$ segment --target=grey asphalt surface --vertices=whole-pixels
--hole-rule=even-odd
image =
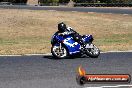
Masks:
[[[103,13],[107,13],[122,14],[132,14],[132,8],[125,8],[125,10],[122,6],[122,8],[104,8],[100,7],[102,8],[98,7],[54,7],[50,6],[52,7],[48,6],[47,7],[45,6],[37,6],[23,5],[19,6],[21,5],[0,5],[0,8],[3,8],[8,9],[6,8],[11,9],[23,9],[38,10],[50,10],[65,11],[71,11],[86,12],[94,12]]]
[[[10,57],[6,56],[1,56],[0,59],[0,88],[81,88],[93,86],[98,86],[117,85],[119,84],[87,84],[83,86],[78,85],[76,82],[76,80],[77,70],[80,65],[85,69],[88,74],[96,74],[94,73],[101,74],[128,74],[132,75],[132,52],[127,52],[123,53],[122,52],[118,53],[100,53],[102,54],[98,57],[100,58],[93,58],[85,57],[70,59],[65,59],[57,60],[55,59],[51,56],[14,56]],[[131,88],[129,87],[120,87],[123,88]]]

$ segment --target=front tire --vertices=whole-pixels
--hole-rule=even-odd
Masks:
[[[51,48],[51,52],[54,57],[60,59],[64,59],[68,57],[68,51],[66,47],[62,45],[61,49],[60,50],[60,46],[54,46],[54,44]]]
[[[86,54],[92,58],[98,58],[99,54],[100,56],[100,51],[98,47],[97,48],[94,44],[90,44],[93,46],[90,48],[86,48]]]

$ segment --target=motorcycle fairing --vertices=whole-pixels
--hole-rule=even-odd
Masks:
[[[70,56],[71,55],[77,53],[79,53],[81,48],[81,45],[79,43],[75,42],[71,36],[69,36],[63,40],[63,42],[68,49],[69,51]]]
[[[93,36],[91,35],[84,35],[82,39],[85,43],[92,42],[93,40]]]
[[[61,36],[60,36],[55,33],[52,38],[52,43],[52,45],[54,41],[53,40],[59,40],[55,42],[57,43],[54,45],[59,46],[60,45],[59,42],[63,42],[63,43],[67,48],[68,50],[70,55],[75,54],[80,52],[81,46],[78,42],[75,42],[73,38],[71,38],[73,37],[69,35],[65,36],[65,38]],[[91,42],[89,41],[93,38],[92,35],[84,35],[86,36],[82,36],[84,37],[82,38],[84,42]]]

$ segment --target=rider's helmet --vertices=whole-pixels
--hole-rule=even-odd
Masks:
[[[62,22],[58,24],[58,28],[59,32],[65,32],[66,28],[67,28],[65,23]]]

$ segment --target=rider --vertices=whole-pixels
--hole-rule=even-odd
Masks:
[[[85,47],[85,43],[83,42],[81,34],[80,36],[79,33],[78,33],[71,28],[72,27],[67,27],[65,23],[62,22],[58,24],[58,35],[64,35],[62,36],[71,34],[76,42],[80,43],[83,48]]]

